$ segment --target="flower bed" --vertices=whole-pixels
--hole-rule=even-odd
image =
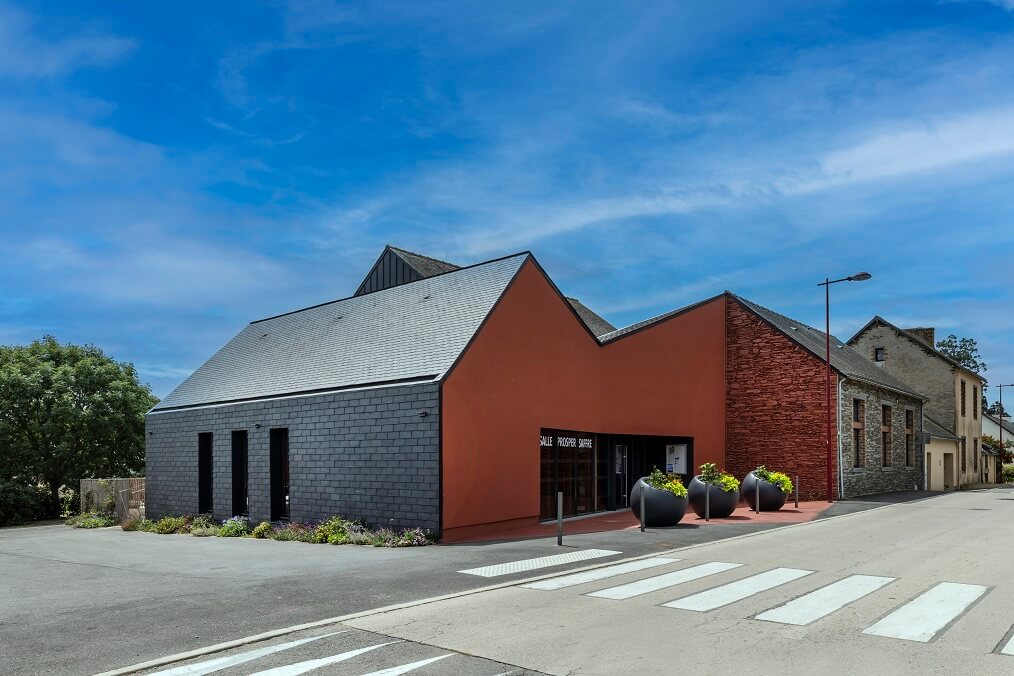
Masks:
[[[217,524],[209,515],[195,516],[167,516],[155,521],[144,519],[131,519],[122,524],[123,530],[148,532],[160,534],[187,534],[197,537],[240,537],[324,544],[352,544],[391,547],[421,546],[435,543],[437,539],[431,532],[416,528],[397,530],[387,528],[371,529],[361,522],[341,518],[336,516],[320,522],[311,523],[289,522],[278,524],[262,522],[251,528],[249,521],[244,517],[233,517]]]

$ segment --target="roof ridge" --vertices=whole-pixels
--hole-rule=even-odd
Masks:
[[[399,254],[408,254],[420,258],[432,261],[458,269],[462,269],[463,266],[430,256],[398,247],[387,243],[386,247],[391,250]]]
[[[373,294],[380,293],[434,279],[446,275],[453,274],[517,257],[524,256],[531,256],[531,252],[526,250],[466,266],[457,267],[456,269],[396,285],[361,294],[354,294],[340,298],[315,304],[251,321],[250,325],[305,311],[357,298],[362,298]]]
[[[912,333],[908,330],[900,327],[877,314],[852,337],[849,340],[849,344],[875,322],[879,321],[888,327],[921,346],[929,350],[934,354],[949,363],[970,373],[973,373],[985,382],[987,382],[984,376],[959,363],[958,361],[944,353],[918,336]]]

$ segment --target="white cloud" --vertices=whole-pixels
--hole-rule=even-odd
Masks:
[[[12,7],[0,6],[0,75],[20,79],[40,79],[57,77],[74,71],[96,66],[104,66],[119,60],[137,46],[133,40],[111,35],[95,34],[82,34],[57,40],[43,40],[33,33],[34,23],[30,17]]]

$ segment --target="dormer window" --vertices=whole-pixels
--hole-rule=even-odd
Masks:
[[[874,350],[874,362],[882,362],[886,361],[886,349],[883,347],[875,347]]]

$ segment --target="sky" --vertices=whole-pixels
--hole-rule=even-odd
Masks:
[[[901,326],[924,326],[978,340],[990,383],[1014,382],[1014,0],[969,1],[512,2],[508,3],[374,2],[0,2],[0,344],[26,343],[47,333],[65,342],[94,343],[119,360],[133,362],[157,395],[164,396],[251,320],[350,295],[387,243],[464,265],[530,249],[561,288],[620,327],[729,290],[812,325],[824,325],[823,280],[869,270],[872,280],[832,286],[832,332],[847,339],[876,313]]]

